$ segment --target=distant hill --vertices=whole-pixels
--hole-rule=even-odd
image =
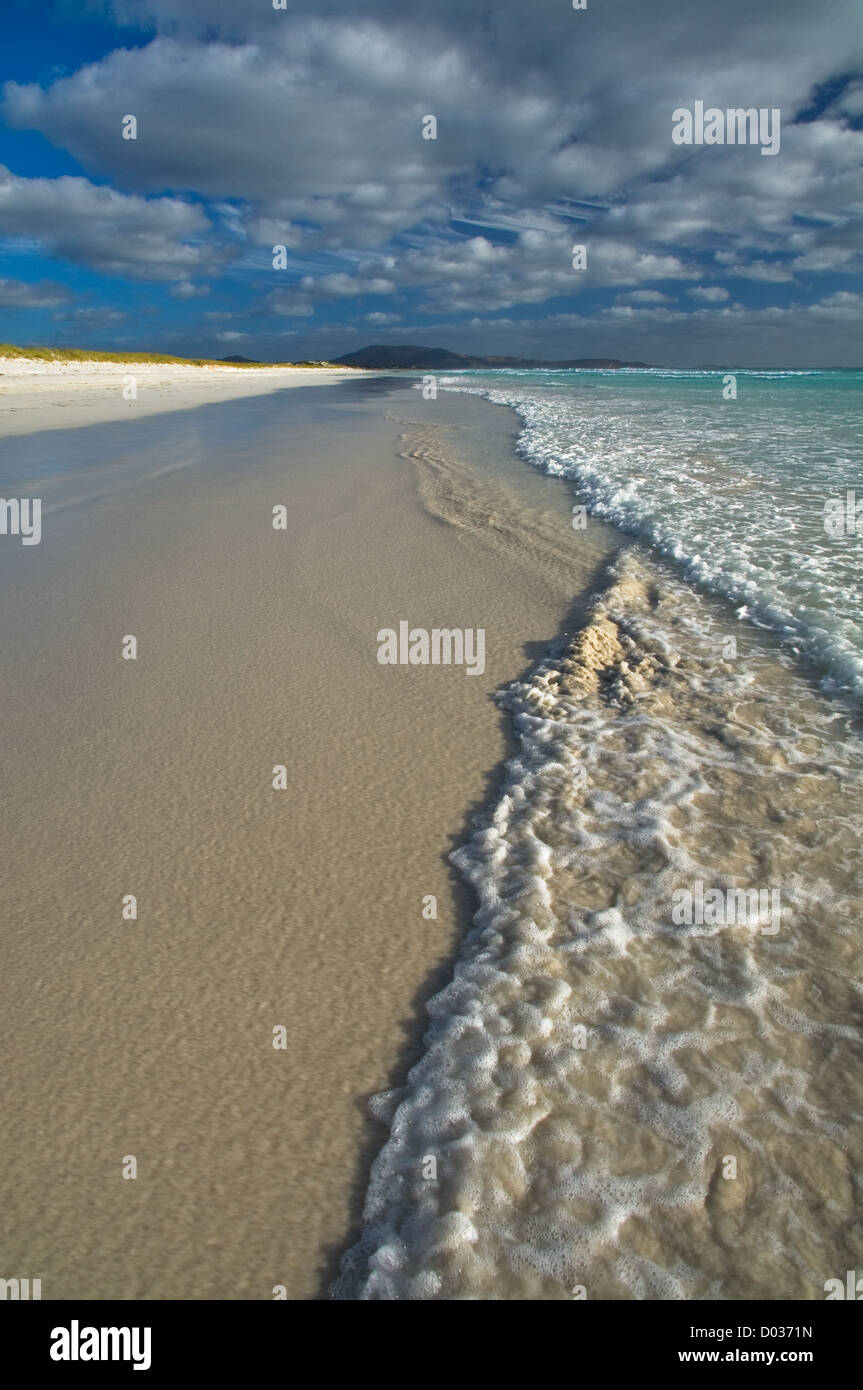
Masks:
[[[500,356],[470,356],[455,353],[445,349],[411,345],[374,345],[334,359],[336,365],[374,369],[443,370],[522,368],[566,369],[571,368],[644,368],[652,365],[641,362],[604,358],[589,358],[558,360]]]
[[[224,357],[220,360],[227,363],[241,363],[258,365],[262,364],[256,359],[252,359],[239,355],[232,355]]]
[[[470,359],[444,349],[413,346],[389,345],[375,345],[347,354],[334,360],[337,365],[373,368],[413,369],[422,368],[454,369],[463,368],[469,364]]]

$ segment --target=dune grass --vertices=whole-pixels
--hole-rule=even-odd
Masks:
[[[278,367],[283,368],[330,368],[339,369],[336,364],[324,361],[280,362],[227,362],[216,359],[191,359],[155,353],[122,353],[92,349],[21,347],[10,344],[0,343],[0,359],[24,358],[34,360],[52,362],[82,362],[128,364],[141,364],[231,367],[249,369]]]

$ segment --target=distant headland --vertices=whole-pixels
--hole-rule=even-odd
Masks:
[[[411,345],[373,345],[344,355],[333,360],[335,365],[378,369],[429,370],[506,369],[639,368],[649,368],[652,364],[608,358],[585,358],[562,360],[550,360],[522,357],[463,355],[445,349]]]

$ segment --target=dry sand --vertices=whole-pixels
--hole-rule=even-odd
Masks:
[[[298,1299],[322,1296],[359,1218],[369,1163],[384,1134],[368,1117],[367,1097],[402,1080],[420,1045],[422,999],[445,978],[472,906],[445,859],[495,785],[508,734],[491,693],[526,669],[555,635],[612,545],[604,529],[571,530],[567,485],[533,473],[511,455],[512,417],[473,397],[421,395],[365,376],[325,391],[299,391],[143,418],[142,398],[122,423],[26,435],[58,417],[81,419],[49,391],[37,414],[20,412],[0,466],[0,493],[44,498],[42,544],[0,537],[4,719],[4,903],[0,989],[4,1139],[0,1155],[0,1242],[4,1275],[43,1279],[43,1298],[272,1298],[276,1284]],[[417,625],[486,628],[487,671],[471,678],[460,668],[380,667],[375,634],[403,619]],[[120,659],[124,635],[137,636],[138,661]],[[288,791],[271,789],[273,765],[287,767]],[[137,895],[137,921],[122,920],[121,899]],[[272,529],[271,509],[288,506],[288,530]],[[426,894],[438,897],[437,920],[421,915]],[[286,1028],[287,1050],[273,1049],[273,1027]],[[186,387],[172,386],[170,401],[191,404]],[[137,1158],[137,1179],[123,1180],[126,1157]]]
[[[358,369],[208,366],[204,367],[176,364],[120,364],[96,360],[60,362],[0,357],[0,437],[49,429],[64,429],[199,406],[211,402],[274,392],[285,388],[330,383],[358,375]],[[136,397],[127,399],[134,387]]]

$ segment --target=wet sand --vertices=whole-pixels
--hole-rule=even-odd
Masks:
[[[532,472],[512,456],[513,417],[473,397],[443,395],[429,403],[399,382],[365,378],[323,390],[301,390],[6,441],[0,480],[2,495],[43,497],[43,539],[37,547],[0,537],[5,748],[2,1004],[4,1143],[0,1152],[0,1238],[6,1275],[43,1279],[43,1298],[271,1299],[278,1284],[294,1299],[322,1297],[357,1226],[371,1160],[386,1132],[368,1116],[368,1097],[401,1081],[420,1050],[423,1000],[444,981],[473,906],[445,858],[494,789],[510,745],[493,690],[524,673],[571,616],[573,596],[586,594],[614,543],[605,528],[572,531],[568,485]],[[379,666],[376,633],[405,619],[419,627],[486,628],[486,672],[474,677],[461,668]],[[137,895],[137,921],[122,919],[123,895]],[[272,529],[272,507],[287,506],[287,530]],[[127,634],[138,638],[137,661],[120,656]],[[287,790],[272,789],[273,766],[287,768]],[[437,920],[423,918],[423,898],[437,897]],[[138,1161],[135,1181],[122,1178],[130,1155]]]

